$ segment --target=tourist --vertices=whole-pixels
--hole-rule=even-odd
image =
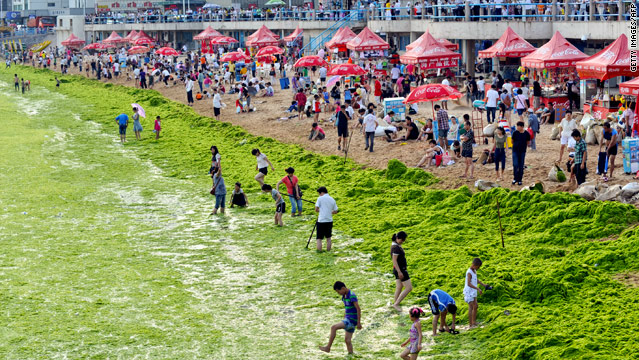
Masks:
[[[341,106],[339,111],[337,115],[337,120],[335,124],[337,128],[338,139],[338,150],[342,150],[342,142],[343,140],[344,150],[345,152],[347,144],[346,141],[349,135],[348,130],[348,122],[351,118],[347,112],[345,106]]]
[[[305,96],[304,91],[301,87],[295,96],[295,99],[297,103],[298,113],[298,119],[302,121],[302,114],[304,111],[307,99],[306,94]]]
[[[15,91],[19,91],[20,87],[20,82],[19,78],[17,74],[14,74],[14,85]],[[57,87],[59,87],[59,82],[56,75],[55,80],[56,78]]]
[[[299,180],[294,174],[294,170],[291,166],[285,170],[287,175],[280,180],[276,185],[276,189],[279,191],[281,183],[284,183],[287,189],[287,193],[291,204],[291,217],[296,216],[296,211],[298,216],[302,216],[302,198],[301,200],[302,193],[300,189],[298,184]]]
[[[510,122],[511,113],[513,109],[512,102],[512,98],[508,90],[504,89],[501,94],[500,97],[501,103],[503,103],[506,108],[505,116],[508,122],[509,124]]]
[[[444,150],[432,139],[428,141],[428,148],[426,149],[426,153],[421,159],[416,166],[417,169],[425,164],[428,169],[434,160],[437,167],[437,156],[443,156]]]
[[[376,76],[373,77],[374,81],[374,97],[375,105],[379,105],[380,101],[381,101],[382,91],[382,87],[380,82],[377,78]]]
[[[154,131],[156,135],[156,138],[154,139],[158,140],[160,136],[161,128],[161,120],[160,116],[156,116],[154,127]]]
[[[442,81],[442,85],[449,86],[450,86],[450,82],[451,78],[450,76],[446,76]],[[447,103],[448,105],[448,101],[446,100],[442,100],[441,103],[441,105],[444,110],[448,110]]]
[[[127,115],[123,113],[119,115],[115,118],[115,119],[119,126],[119,131],[121,143],[127,142],[126,141],[126,131],[128,124],[129,119],[128,115]]]
[[[541,119],[541,124],[554,124],[555,120],[555,113],[554,104],[555,103],[551,102],[547,105],[550,107],[544,109],[542,112]]]
[[[422,127],[421,132],[418,139],[420,141],[427,141],[434,140],[433,120],[429,118],[426,122],[424,126]],[[455,118],[451,117],[451,120]]]
[[[447,111],[443,109],[441,109],[440,105],[434,105],[434,109],[436,113],[436,119],[438,123],[438,142],[441,147],[445,150],[447,149],[447,139],[449,128],[449,117]]]
[[[409,338],[405,342],[401,344],[401,347],[406,347],[400,355],[400,358],[407,360],[413,360],[417,359],[419,353],[422,349],[422,338],[423,340],[422,328],[420,318],[424,313],[423,309],[417,308],[411,308],[409,311],[409,316],[412,323],[411,327],[409,331]],[[405,346],[410,345],[407,347]]]
[[[452,334],[458,334],[459,332],[455,330],[457,306],[453,298],[447,293],[439,289],[435,289],[428,294],[428,301],[433,315],[432,326],[433,336],[438,336],[437,327],[437,323],[440,319],[441,325],[439,328],[439,333],[448,332]],[[448,313],[452,314],[452,322],[450,330],[446,321],[446,317]]]
[[[495,131],[494,139],[495,141],[495,151],[494,158],[495,166],[497,177],[496,181],[503,181],[503,177],[505,168],[506,159],[505,146],[507,139],[504,128],[500,126]],[[501,173],[500,170],[500,163],[501,165]]]
[[[213,88],[214,95],[213,96],[213,100],[214,116],[217,121],[219,121],[219,117],[221,112],[222,104],[221,97],[220,95],[217,87]]]
[[[631,137],[632,135],[632,129],[634,125],[635,120],[635,116],[634,112],[635,104],[634,102],[629,102],[626,108],[622,114],[623,121],[625,124],[626,137]]]
[[[217,172],[217,171],[221,166],[221,156],[217,146],[213,145],[212,147],[211,145],[210,151],[212,155],[211,161],[211,165],[209,171],[210,176],[213,178],[213,177]],[[212,191],[214,190],[213,188]]]
[[[314,122],[319,122],[319,118],[321,111],[321,107],[320,96],[316,94],[317,95],[314,95],[313,107],[314,117]]]
[[[482,290],[478,288],[478,284],[480,284],[486,289],[490,289],[490,287],[478,280],[477,274],[477,270],[479,270],[482,265],[482,261],[478,258],[474,258],[471,267],[467,270],[465,278],[465,284],[463,292],[465,302],[467,302],[469,306],[468,316],[469,320],[469,328],[472,329],[476,327],[476,321],[478,305],[477,300],[477,296],[482,294]]]
[[[314,123],[313,122],[311,131],[309,136],[309,140],[313,141],[314,140],[323,140],[325,137],[325,133],[323,129],[317,124],[319,123]]]
[[[261,188],[264,184],[264,178],[268,173],[268,166],[270,166],[273,171],[275,170],[272,164],[269,160],[266,155],[261,153],[258,149],[252,149],[252,155],[256,157],[257,162],[256,169],[258,173],[255,177],[255,179],[260,185]]]
[[[609,173],[608,177],[605,170],[605,163],[602,170],[600,167],[599,171],[602,175],[602,180],[607,181],[613,177],[613,173],[615,168],[615,159],[618,152],[618,140],[619,136],[616,130],[612,128],[609,122],[605,122],[603,126],[603,132],[601,140],[599,142],[600,145],[599,150],[600,154],[602,151],[602,147],[606,146],[605,147],[606,158],[608,165]]]
[[[464,124],[465,133],[461,137],[462,142],[461,145],[462,146],[461,155],[465,162],[465,168],[464,175],[460,176],[460,178],[465,178],[472,179],[474,176],[473,148],[474,136],[474,132],[471,125],[470,121],[466,120]],[[470,177],[468,177],[468,172],[470,169]]]
[[[487,121],[489,124],[496,121],[495,114],[496,116],[497,103],[500,97],[495,85],[491,85],[491,87],[486,94],[484,100],[487,113]]]
[[[332,215],[337,214],[338,208],[334,199],[329,195],[326,187],[322,186],[317,191],[319,195],[316,201],[315,208],[315,212],[318,212],[317,225],[317,233],[316,238],[318,251],[322,251],[322,242],[325,238],[327,243],[326,249],[330,252],[332,245],[331,241],[332,237],[333,219]]]
[[[270,193],[272,197],[276,204],[276,210],[274,219],[275,221],[275,225],[282,227],[283,226],[282,215],[285,211],[285,202],[282,197],[280,193],[275,189],[273,189],[271,185],[265,184],[261,188],[264,193]]]
[[[574,164],[573,166],[577,185],[580,185],[585,182],[585,178],[587,173],[586,165],[587,159],[587,147],[586,142],[582,139],[580,131],[575,128],[572,132],[572,137],[576,142],[575,149]]]
[[[519,117],[519,121],[523,121],[523,114],[526,110],[526,99],[523,93],[522,89],[517,89],[517,94],[514,98],[515,104],[515,108]]]
[[[211,215],[216,215],[219,208],[222,215],[224,213],[226,197],[226,189],[223,177],[222,176],[221,167],[218,167],[215,172],[213,176],[213,187],[212,191],[215,198],[215,207]]]
[[[533,107],[536,112],[540,107],[541,105],[542,90],[541,86],[538,80],[533,81]]]
[[[417,140],[419,137],[419,131],[416,124],[413,122],[411,118],[407,116],[406,119],[406,134],[400,138],[395,139],[392,141],[398,141]]]
[[[241,183],[236,181],[234,189],[232,193],[230,204],[231,209],[235,206],[244,207],[248,206],[248,200],[246,196],[246,195],[241,188]]]
[[[192,107],[194,102],[193,97],[193,93],[192,93],[194,85],[194,82],[191,76],[187,75],[187,79],[185,84],[185,88],[187,96],[187,100],[188,106]]]
[[[512,184],[522,185],[522,182],[525,165],[525,159],[526,151],[531,139],[530,133],[524,129],[524,122],[520,121],[516,125],[516,131],[513,132],[512,137],[513,178]]]
[[[60,81],[57,77],[56,75],[55,77],[56,85],[56,89],[59,89],[60,87]]]
[[[370,108],[368,110],[368,115],[364,116],[363,123],[365,135],[365,150],[369,150],[369,152],[373,152],[375,134],[377,126],[377,119],[374,113],[374,109]]]
[[[540,132],[540,126],[539,121],[532,107],[528,107],[528,130],[531,136],[531,138],[530,147],[532,151],[536,151],[536,142],[535,140],[537,136]]]
[[[319,349],[325,352],[329,353],[336,335],[337,330],[344,329],[345,331],[345,341],[348,353],[353,355],[352,338],[355,329],[362,329],[361,322],[361,310],[356,296],[341,280],[334,283],[333,289],[340,295],[345,307],[345,317],[342,321],[331,326],[329,340],[326,346],[320,346]]]
[[[561,130],[560,151],[558,163],[561,163],[566,145],[567,145],[570,138],[573,130],[578,128],[575,120],[572,116],[572,111],[567,110],[564,118],[559,125],[559,129]]]
[[[401,312],[401,308],[400,306],[401,302],[412,290],[412,285],[409,274],[407,271],[407,263],[404,250],[401,245],[406,241],[407,235],[405,231],[400,231],[392,235],[391,255],[393,266],[393,274],[396,280],[396,289],[394,295],[394,302],[392,306],[395,310]]]

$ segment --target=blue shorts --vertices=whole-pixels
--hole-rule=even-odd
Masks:
[[[126,133],[127,125],[119,125],[119,134],[122,135],[126,135]]]
[[[516,109],[518,115],[520,116],[524,113],[525,109]]]
[[[439,138],[443,138],[447,139],[448,134],[449,130],[448,129],[446,130],[439,129],[438,132],[438,136]]]
[[[352,333],[354,333],[356,328],[357,323],[355,322],[351,319],[346,318],[342,320],[342,322],[345,326],[344,330],[347,332]]]
[[[226,195],[227,194],[222,194],[224,195],[215,195],[215,209],[217,209],[221,207],[223,208],[225,207]]]

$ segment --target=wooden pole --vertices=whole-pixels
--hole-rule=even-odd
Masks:
[[[505,248],[503,233],[502,222],[501,223],[500,207],[499,200],[497,197],[497,207],[499,222],[500,231],[502,246],[502,248]]]

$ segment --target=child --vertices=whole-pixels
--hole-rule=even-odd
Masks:
[[[292,101],[291,105],[285,112],[291,113],[292,112],[297,112],[297,101]]]
[[[417,308],[411,308],[409,311],[410,320],[413,322],[409,332],[409,338],[405,342],[401,344],[401,347],[404,347],[410,343],[410,344],[400,355],[401,358],[405,360],[413,360],[417,359],[418,355],[422,348],[422,338],[423,338],[421,325],[420,318],[424,313],[423,309]]]
[[[457,307],[453,298],[448,294],[442,290],[438,289],[434,289],[428,296],[428,300],[433,316],[432,328],[433,332],[433,336],[437,336],[437,322],[441,317],[441,325],[439,329],[439,333],[447,332],[454,334],[459,334],[459,332],[455,330],[456,317]],[[448,313],[452,313],[452,324],[449,330],[446,320],[446,316]]]
[[[253,149],[251,153],[256,157],[257,162],[256,169],[259,173],[255,176],[255,180],[262,186],[264,185],[264,178],[268,173],[268,167],[269,165],[274,172],[274,168],[272,164],[265,154],[263,154],[257,149]]]
[[[461,146],[459,141],[458,140],[454,140],[451,149],[453,152],[453,153],[457,159],[461,158]]]
[[[333,342],[335,338],[337,329],[345,329],[345,341],[348,353],[353,354],[352,342],[351,341],[355,329],[362,329],[361,322],[361,312],[356,295],[350,290],[346,286],[342,281],[336,281],[333,287],[338,294],[342,296],[342,300],[345,306],[345,317],[342,321],[331,326],[331,330],[328,343],[326,346],[320,346],[319,349],[325,352],[329,353]]]
[[[232,191],[232,195],[230,205],[231,209],[232,208],[236,205],[240,207],[244,207],[248,205],[248,200],[245,194],[241,188],[241,184],[237,181],[235,184],[234,190]]]
[[[271,185],[265,184],[262,187],[262,191],[266,193],[270,192],[272,197],[276,203],[275,224],[281,227],[283,226],[282,218],[282,214],[285,212],[286,204],[281,195],[277,190],[273,189]]]
[[[463,291],[465,303],[466,301],[469,306],[469,325],[470,329],[477,327],[476,322],[477,310],[478,306],[477,299],[478,292],[482,295],[482,290],[478,288],[477,284],[481,284],[485,289],[489,289],[489,286],[478,280],[477,275],[477,271],[482,265],[482,261],[478,258],[474,258],[471,266],[466,273],[465,286]]]
[[[323,91],[324,105],[325,103],[324,110],[325,112],[329,112],[330,111],[328,105],[330,105],[330,95],[326,87],[322,87]]]
[[[309,136],[309,140],[313,141],[314,140],[323,140],[325,137],[325,133],[323,129],[317,124],[319,123],[314,123],[313,122],[311,131]]]
[[[314,121],[315,123],[319,122],[319,116],[321,112],[321,107],[320,96],[318,95],[314,95],[313,107],[314,113]]]
[[[157,116],[155,120],[154,131],[156,134],[156,140],[158,140],[160,135],[161,127],[161,120],[160,116]]]

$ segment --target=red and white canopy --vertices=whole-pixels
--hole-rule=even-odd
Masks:
[[[128,41],[126,42],[131,42],[138,36],[138,32],[134,30],[133,30],[122,39]]]
[[[639,76],[639,71],[636,67],[632,72],[631,63],[631,54],[628,45],[628,40],[625,34],[621,34],[618,39],[598,53],[586,59],[577,62],[576,66],[580,79],[596,78],[602,81],[619,76]]]
[[[128,40],[126,40],[114,31],[113,31],[107,39],[103,40],[104,43],[120,44],[128,42]]]
[[[588,56],[579,50],[569,42],[557,31],[548,43],[545,44],[530,54],[522,58],[521,61],[522,66],[527,67],[540,69],[549,68],[570,67],[575,66],[577,61],[587,58]]]
[[[461,59],[461,54],[452,51],[440,45],[440,43],[427,31],[423,36],[418,39],[411,50],[400,56],[400,61],[405,64],[418,64],[423,68],[430,69],[454,67],[458,65],[458,60]]]
[[[115,45],[111,45],[102,43],[91,43],[93,44],[86,45],[86,46],[81,49],[84,50],[102,50],[107,49],[114,46]]]
[[[180,53],[174,49],[170,47],[163,47],[155,51],[155,54],[157,54],[165,56],[178,56]]]
[[[459,45],[453,43],[446,39],[441,38],[443,39],[437,39],[437,42],[442,46],[452,51],[455,51],[459,49]],[[406,50],[409,51],[413,49],[426,35],[426,31],[424,34],[410,44],[406,46]]]
[[[327,74],[329,76],[339,75],[342,76],[355,76],[364,75],[367,73],[366,70],[355,64],[340,64],[331,66]]]
[[[619,84],[620,94],[625,95],[639,96],[639,78],[635,78],[635,79],[628,81]]]
[[[278,37],[264,25],[254,33],[247,37],[246,45],[250,47],[276,46],[279,44]]]
[[[210,40],[210,44],[217,45],[225,45],[231,43],[236,43],[239,41],[235,39],[235,38],[227,36],[222,36],[218,37],[215,37]]]
[[[292,33],[289,35],[284,37],[283,40],[286,42],[291,42],[293,41],[299,36],[303,33],[303,30],[298,27],[300,26],[297,26],[293,33]]]
[[[256,56],[259,57],[264,57],[274,55],[278,55],[284,53],[284,50],[276,46],[266,46],[257,51]]]
[[[223,35],[214,29],[210,26],[208,26],[208,27],[197,35],[192,38],[195,40],[210,40],[210,39],[223,36]]]
[[[85,44],[85,40],[80,39],[72,33],[67,39],[61,42],[62,45],[69,48],[76,48],[81,46]]]
[[[220,59],[221,62],[233,62],[250,60],[250,57],[249,57],[243,53],[238,51],[234,51],[236,52],[230,52],[222,56]]]
[[[479,58],[510,57],[517,58],[525,56],[536,50],[537,49],[516,33],[509,27],[508,27],[502,36],[497,41],[494,45],[487,49],[479,51]]]
[[[351,50],[358,51],[383,50],[390,48],[389,44],[382,39],[376,34],[367,27],[365,27],[356,37],[347,42],[346,47]]]
[[[325,43],[325,47],[330,49],[338,47],[344,47],[351,40],[358,36],[348,27],[343,27],[339,29],[334,35],[332,39]]]
[[[134,46],[130,48],[127,51],[128,54],[141,54],[149,52],[150,50],[148,47],[144,46]]]
[[[453,100],[461,98],[463,95],[459,91],[448,85],[436,84],[426,84],[418,87],[411,91],[404,103],[432,102],[446,100]]]
[[[312,55],[310,56],[305,56],[299,59],[295,62],[294,67],[302,67],[323,66],[327,64],[325,60],[319,57],[319,56]]]

